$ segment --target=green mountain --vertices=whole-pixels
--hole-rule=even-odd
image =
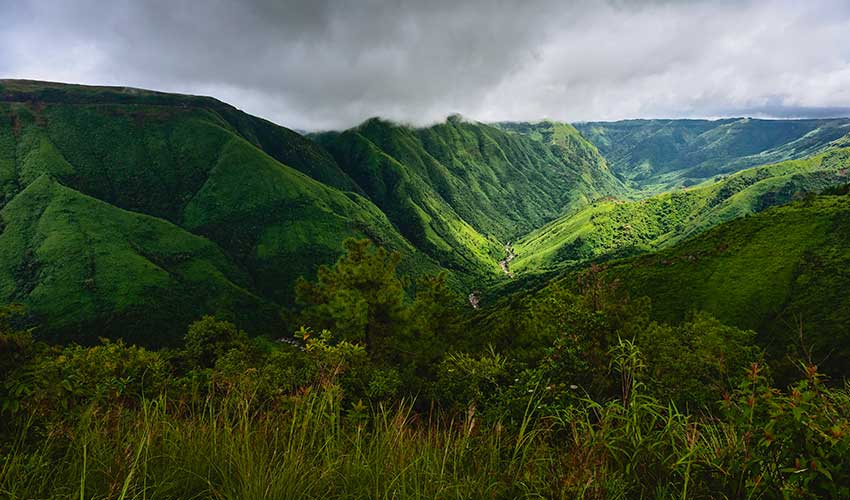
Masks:
[[[652,192],[659,192],[676,187],[693,185],[719,175],[732,173],[748,167],[804,157],[821,152],[831,147],[830,143],[850,133],[850,119],[766,120],[746,118],[732,118],[719,120],[630,120],[614,122],[590,122],[574,124],[584,137],[597,146],[616,174],[628,180],[635,188]]]
[[[115,87],[93,87],[6,79],[0,82],[0,207],[4,232],[0,234],[0,252],[11,256],[0,282],[0,302],[22,302],[48,331],[82,337],[105,334],[162,341],[200,314],[213,312],[239,320],[256,332],[277,328],[277,309],[292,302],[295,279],[313,275],[319,265],[332,263],[341,253],[344,238],[365,237],[404,254],[400,269],[411,277],[450,269],[449,283],[462,293],[503,276],[498,262],[505,257],[504,243],[564,213],[601,197],[625,192],[596,150],[569,125],[550,124],[555,132],[543,140],[454,117],[430,128],[416,129],[373,119],[352,130],[308,137],[247,114],[214,99]],[[120,325],[128,331],[112,331],[110,325]]]
[[[515,245],[516,257],[511,266],[517,271],[535,272],[599,259],[647,252],[662,248],[699,233],[715,225],[797,199],[808,193],[816,193],[849,180],[850,148],[841,148],[800,160],[795,160],[744,170],[728,176],[717,182],[707,182],[693,188],[674,191],[631,202],[613,199],[598,201],[582,209],[564,216],[522,237]]]
[[[319,264],[332,263],[342,251],[341,242],[348,237],[366,237],[406,255],[402,267],[414,275],[437,272],[441,267],[406,241],[376,206],[367,199],[324,149],[298,134],[243,113],[214,99],[163,94],[132,89],[74,86],[23,81],[1,81],[0,86],[0,203],[3,229],[0,252],[7,256],[0,282],[0,302],[23,302],[45,325],[81,334],[86,325],[118,324],[118,317],[140,318],[139,328],[122,336],[146,335],[160,340],[186,327],[184,318],[213,311],[251,323],[267,316],[256,311],[289,302],[296,277],[313,274]],[[103,334],[92,328],[90,337]]]
[[[529,231],[571,209],[583,206],[600,197],[625,194],[624,186],[609,172],[604,158],[568,124],[547,124],[551,131],[544,140],[513,132],[505,128],[469,122],[455,116],[440,124],[418,129],[373,119],[353,129],[340,133],[322,134],[316,137],[333,155],[341,167],[389,218],[409,240],[444,264],[454,268],[473,268],[483,273],[497,271],[496,261],[504,257],[503,243]]]
[[[449,284],[461,293],[503,282],[507,268],[529,274],[665,248],[717,225],[846,182],[850,153],[848,138],[833,138],[842,121],[793,121],[785,125],[809,138],[810,151],[824,149],[820,154],[716,177],[695,187],[633,201],[636,194],[622,184],[600,152],[611,154],[613,145],[596,147],[571,125],[553,122],[481,124],[454,117],[430,127],[416,128],[374,119],[350,130],[305,136],[247,114],[214,99],[114,87],[91,87],[4,79],[0,83],[0,261],[0,302],[23,302],[43,327],[43,334],[88,339],[107,334],[155,344],[169,341],[197,316],[213,312],[255,332],[280,330],[280,308],[292,305],[294,280],[338,259],[347,237],[368,237],[380,245],[402,253],[401,272],[412,277],[448,270]],[[772,137],[758,143],[792,156],[806,149]],[[726,120],[728,130],[751,130],[734,120]]]
[[[259,329],[274,322],[276,307],[250,291],[252,284],[250,276],[233,263],[215,244],[161,219],[123,210],[64,186],[48,175],[41,175],[13,198],[0,212],[4,227],[0,239],[0,294],[6,302],[25,302],[50,332],[61,332],[64,340],[88,340],[97,336],[122,336],[134,341],[145,342],[144,334],[155,336],[163,334],[161,326],[173,322],[182,324],[208,312],[253,311],[245,318],[247,326]]]

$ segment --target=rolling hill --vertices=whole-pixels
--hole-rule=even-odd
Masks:
[[[724,324],[755,331],[757,343],[765,350],[776,377],[797,377],[800,371],[788,359],[810,359],[822,372],[839,379],[850,373],[850,220],[850,183],[830,190],[841,194],[816,195],[719,224],[696,236],[658,251],[599,264],[594,288],[589,288],[585,266],[540,275],[526,274],[486,294],[481,310],[468,320],[467,329],[477,338],[525,349],[551,341],[554,335],[562,334],[557,325],[559,315],[570,315],[571,300],[591,289],[611,298],[613,310],[628,303],[652,320],[676,325],[688,320],[694,312],[705,311]],[[588,327],[593,332],[594,317],[587,317]]]
[[[581,134],[596,146],[611,166],[612,171],[628,181],[633,188],[654,193],[678,187],[698,184],[717,175],[729,174],[748,167],[806,157],[823,151],[831,147],[830,143],[850,133],[850,119],[764,120],[748,118],[731,118],[718,120],[629,120],[614,122],[588,122],[574,124]]]
[[[512,263],[513,269],[519,272],[538,272],[600,259],[625,256],[657,250],[697,234],[715,225],[797,199],[808,193],[817,193],[835,185],[848,182],[850,163],[850,148],[841,148],[800,160],[794,160],[744,170],[728,176],[717,182],[707,182],[693,188],[674,191],[631,202],[615,199],[602,200],[560,218],[522,237],[515,245],[516,257]]]
[[[99,336],[122,337],[134,342],[149,343],[152,339],[172,333],[166,325],[187,323],[207,312],[224,313],[233,320],[236,311],[253,311],[241,321],[247,328],[261,331],[276,321],[277,306],[253,293],[250,276],[233,263],[221,249],[207,239],[192,234],[164,220],[123,210],[64,186],[48,175],[42,175],[32,182],[0,210],[0,218],[4,225],[0,240],[0,293],[6,302],[23,302],[42,321],[42,334],[60,333],[63,340],[89,341]]]
[[[799,352],[811,349],[812,360],[829,374],[850,374],[850,287],[850,197],[844,196],[821,196],[779,207],[720,225],[697,237],[660,252],[613,264],[607,273],[625,286],[633,296],[648,296],[652,299],[654,317],[666,321],[678,321],[694,310],[706,310],[724,323],[758,331],[760,341],[776,359],[781,359],[789,350]]]
[[[207,312],[229,317],[255,332],[279,329],[278,310],[292,303],[294,281],[337,259],[347,237],[368,237],[378,244],[403,253],[400,271],[412,277],[449,270],[448,283],[462,293],[503,276],[497,261],[505,257],[504,242],[604,195],[624,194],[624,187],[609,171],[602,157],[568,125],[556,125],[570,138],[559,137],[549,144],[515,133],[454,117],[433,127],[418,129],[374,119],[348,131],[306,137],[211,98],[170,94],[123,87],[96,87],[18,80],[1,80],[0,89],[0,253],[8,256],[0,280],[0,302],[22,302],[45,329],[44,335],[65,335],[80,339],[108,335],[161,344],[183,330],[187,322]]]
[[[409,278],[449,270],[448,282],[460,293],[506,281],[498,261],[506,256],[505,243],[514,241],[512,269],[529,274],[671,247],[716,225],[846,182],[850,154],[847,139],[833,137],[843,126],[840,120],[793,122],[756,144],[773,152],[755,155],[734,140],[720,141],[733,158],[730,166],[712,167],[710,179],[692,188],[641,199],[614,174],[624,165],[611,144],[593,145],[572,125],[554,122],[482,124],[454,116],[434,126],[416,128],[373,118],[350,130],[305,136],[243,112],[214,99],[116,87],[94,87],[2,79],[0,91],[0,301],[24,303],[48,336],[89,340],[105,334],[151,344],[165,344],[183,332],[187,322],[207,312],[229,318],[255,333],[279,331],[281,308],[292,305],[294,280],[336,260],[347,237],[366,237],[403,255],[399,270]],[[817,155],[717,176],[759,158],[791,156],[817,150]],[[757,127],[726,120],[728,130],[759,131]],[[668,173],[693,156],[684,148]]]

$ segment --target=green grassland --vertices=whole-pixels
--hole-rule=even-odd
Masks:
[[[29,212],[12,208],[33,205],[18,199],[38,197],[46,207],[59,195],[93,201],[77,205],[73,220],[100,233],[97,238],[67,237],[62,251],[68,255],[90,253],[116,263],[109,280],[111,288],[90,286],[97,270],[76,269],[68,280],[59,271],[67,270],[58,253],[39,253],[41,233],[7,238],[7,254],[30,248],[29,273],[4,278],[0,300],[24,302],[46,330],[82,336],[107,324],[123,323],[125,332],[108,332],[130,338],[167,339],[170,328],[156,325],[166,314],[130,321],[118,319],[155,307],[180,312],[180,319],[215,312],[261,332],[276,328],[275,314],[252,312],[293,304],[293,286],[298,276],[314,276],[319,265],[335,262],[347,237],[367,237],[383,247],[403,253],[400,269],[413,278],[449,269],[448,283],[461,293],[505,278],[497,262],[505,256],[504,243],[570,210],[604,196],[626,192],[595,149],[569,125],[551,124],[557,132],[544,141],[455,117],[433,127],[416,129],[373,119],[350,131],[307,138],[211,98],[170,94],[118,87],[94,87],[15,80],[0,81],[0,197],[5,227],[17,227],[36,217],[45,228],[64,224],[68,235],[74,234],[73,223],[49,220],[59,213],[32,207]],[[220,272],[178,277],[170,270],[166,280],[153,266],[133,268],[132,259],[159,254],[159,244],[119,230],[123,225],[107,221],[144,216],[176,235],[171,238],[205,242],[204,252],[184,252],[185,267],[216,269]],[[189,306],[190,289],[205,289],[208,297]],[[121,253],[114,246],[127,244],[135,251]],[[233,286],[219,284],[218,273]]]
[[[835,185],[847,182],[847,168],[850,164],[850,149],[843,148],[806,158],[744,170],[728,176],[717,182],[708,181],[692,188],[665,193],[637,201],[603,200],[560,218],[524,236],[516,244],[517,257],[512,264],[516,271],[539,272],[598,259],[653,251],[697,234],[717,224],[760,211],[768,207],[786,203],[809,193],[816,193]]]
[[[472,123],[455,116],[431,127],[415,128],[373,119],[347,131],[305,137],[210,98],[128,89],[0,80],[0,498],[52,498],[846,498],[850,493],[850,194],[850,138],[839,119],[763,123],[754,120],[620,122],[616,124]],[[515,254],[513,280],[498,268],[507,251]],[[686,183],[692,186],[646,197],[648,191]],[[478,289],[476,308],[466,302],[471,289]]]
[[[400,271],[413,278],[448,270],[448,284],[463,295],[476,288],[515,289],[499,267],[507,241],[515,241],[511,270],[527,275],[556,271],[569,266],[663,249],[720,224],[845,182],[849,151],[835,135],[844,129],[841,120],[764,123],[754,121],[624,123],[595,131],[609,141],[684,135],[674,164],[657,171],[666,174],[695,159],[695,144],[715,144],[728,166],[702,165],[712,173],[699,185],[642,199],[618,179],[625,158],[613,144],[591,136],[598,146],[584,139],[590,129],[556,122],[480,124],[455,116],[431,127],[415,128],[372,118],[354,129],[305,137],[212,99],[113,87],[96,87],[0,80],[0,203],[3,227],[0,251],[9,256],[0,282],[1,300],[26,304],[48,334],[93,338],[99,331],[135,339],[165,340],[188,318],[214,312],[258,333],[280,328],[276,310],[293,304],[295,279],[314,276],[319,265],[335,262],[347,237],[366,237],[383,247],[402,252]],[[793,156],[827,148],[817,155],[722,175],[754,159]],[[181,320],[167,326],[163,318],[170,314]]]
[[[496,238],[488,238],[475,229],[455,211],[453,207],[421,177],[401,162],[384,152],[366,137],[352,130],[338,135],[327,146],[342,166],[365,192],[370,199],[383,211],[405,237],[451,269],[469,269],[483,276],[496,276],[498,268],[496,263],[500,257],[500,246]]]
[[[470,329],[500,345],[507,338],[512,345],[533,343],[538,336],[551,337],[557,326],[542,321],[537,309],[551,307],[558,309],[562,290],[585,291],[594,289],[587,276],[608,284],[618,293],[636,300],[647,297],[652,305],[646,310],[654,320],[675,324],[685,321],[695,312],[707,312],[725,324],[757,332],[756,340],[775,362],[774,367],[786,374],[795,370],[786,365],[789,359],[803,356],[826,372],[843,378],[850,370],[850,252],[850,200],[844,187],[842,195],[817,195],[724,222],[694,237],[680,241],[661,250],[600,264],[591,274],[584,265],[538,275],[520,275],[511,287],[501,286],[485,296],[486,308],[470,321]],[[514,332],[525,332],[516,338]],[[592,323],[583,327],[593,329]]]
[[[124,337],[144,343],[153,339],[167,340],[168,330],[161,327],[171,322],[191,320],[206,312],[215,312],[232,318],[235,311],[252,311],[253,315],[245,317],[245,323],[261,331],[273,323],[277,311],[273,305],[250,291],[250,276],[240,269],[213,243],[160,219],[120,209],[66,187],[47,175],[43,175],[30,184],[0,211],[4,227],[0,240],[0,281],[5,302],[25,302],[32,312],[43,319],[42,334],[62,332],[62,340],[91,341],[100,336]]]

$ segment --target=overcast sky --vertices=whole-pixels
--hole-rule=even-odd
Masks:
[[[0,78],[23,78],[136,87],[214,96],[246,111],[290,127],[310,130],[348,127],[374,115],[417,124],[435,122],[454,112],[480,121],[555,119],[568,121],[607,120],[638,117],[801,116],[850,115],[850,2],[843,0],[753,1],[463,1],[181,0],[40,1],[0,0]]]

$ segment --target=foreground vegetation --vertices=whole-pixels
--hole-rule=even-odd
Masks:
[[[290,315],[298,331],[279,340],[249,336],[230,323],[208,316],[190,325],[180,347],[156,351],[105,339],[93,346],[52,346],[34,339],[20,307],[6,307],[0,316],[0,495],[10,498],[653,498],[832,498],[850,495],[850,388],[837,379],[827,379],[800,352],[798,379],[780,388],[771,383],[775,360],[757,343],[755,333],[724,325],[705,313],[693,314],[677,325],[651,322],[647,299],[631,299],[596,268],[581,274],[574,286],[553,284],[546,293],[520,302],[509,325],[493,329],[491,314],[468,319],[440,276],[421,280],[409,299],[395,271],[399,256],[353,239],[337,265],[319,271],[316,281],[299,281],[296,292],[300,307]]]
[[[477,416],[474,406],[453,420],[438,412],[426,417],[414,412],[410,402],[372,407],[346,406],[340,388],[332,383],[308,387],[273,403],[259,400],[251,384],[230,386],[227,379],[219,379],[221,394],[189,397],[123,395],[124,404],[89,402],[46,432],[36,424],[22,424],[0,459],[0,493],[7,498],[445,498],[837,498],[849,495],[847,465],[850,391],[825,389],[815,374],[783,392],[764,384],[754,364],[751,380],[731,396],[720,418],[688,415],[643,393],[639,376],[626,370],[620,373],[630,384],[624,398],[599,404],[588,400],[545,413],[534,410],[539,394],[528,394],[526,418],[513,427]]]

